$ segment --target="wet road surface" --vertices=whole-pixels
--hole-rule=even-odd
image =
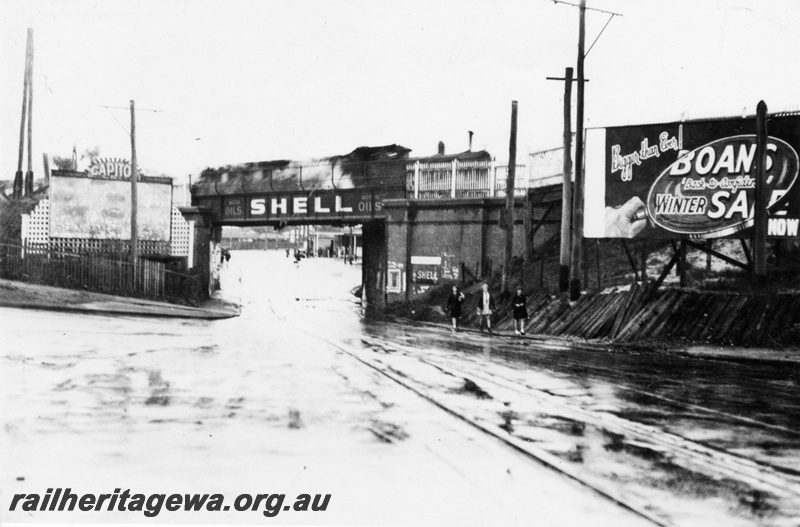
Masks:
[[[360,270],[335,261],[304,262],[299,268],[275,254],[233,254],[245,271],[241,291],[244,308],[240,318],[209,322],[94,316],[2,309],[2,420],[0,521],[86,521],[143,522],[142,513],[97,511],[92,513],[8,512],[13,493],[44,493],[47,488],[69,487],[78,492],[111,493],[116,487],[142,493],[223,493],[229,501],[240,493],[332,494],[326,512],[283,512],[273,521],[280,524],[465,524],[573,525],[588,517],[606,523],[640,525],[645,522],[597,494],[533,463],[520,453],[456,419],[307,331],[313,329],[344,344],[360,344],[362,322],[348,291],[359,279]],[[160,512],[160,522],[261,523],[262,512],[179,513]],[[236,290],[235,270],[230,269],[226,289]]]
[[[790,367],[693,360],[662,354],[583,350],[559,343],[534,343],[363,320],[348,290],[360,281],[360,268],[332,260],[305,260],[297,267],[282,253],[235,252],[223,281],[225,294],[242,301],[242,317],[221,321],[173,321],[0,309],[4,343],[0,357],[2,432],[0,521],[144,521],[140,513],[92,513],[92,517],[8,513],[9,495],[61,486],[99,494],[121,487],[141,492],[221,492],[231,499],[239,493],[333,494],[325,512],[285,512],[272,520],[280,524],[428,524],[620,525],[649,523],[586,486],[594,486],[654,516],[657,522],[691,525],[796,525],[798,410],[797,370]],[[258,512],[161,513],[159,521],[257,523],[266,519]],[[519,444],[516,449],[475,426],[497,429]],[[544,464],[532,460],[525,450],[538,454]]]

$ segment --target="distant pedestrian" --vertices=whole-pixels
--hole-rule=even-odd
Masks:
[[[286,249],[286,257],[288,258],[290,255],[290,249],[288,246]]]
[[[515,295],[512,300],[515,335],[525,335],[525,324],[528,318],[527,307],[527,301],[526,297],[523,293],[521,287],[517,287]]]
[[[459,292],[457,286],[453,286],[451,295],[448,297],[447,304],[447,309],[451,319],[452,327],[453,331],[458,331],[459,319],[462,313],[462,304],[464,300],[464,294]]]
[[[480,329],[482,334],[484,331],[484,324],[490,334],[492,334],[491,321],[492,315],[496,308],[494,300],[491,294],[490,295],[488,284],[482,284],[482,290],[477,309],[477,313],[480,317]]]

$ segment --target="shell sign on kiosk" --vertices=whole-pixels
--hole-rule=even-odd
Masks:
[[[431,256],[411,256],[412,276],[412,282],[416,284],[427,284],[431,285],[439,283],[441,275],[441,268],[442,258]]]

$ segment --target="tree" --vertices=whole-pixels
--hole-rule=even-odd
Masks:
[[[74,170],[78,169],[74,165],[72,158],[53,156],[52,161],[55,166],[57,170]]]
[[[94,163],[100,155],[100,150],[98,146],[94,146],[93,148],[85,150],[81,155],[80,160],[88,159],[90,165]]]

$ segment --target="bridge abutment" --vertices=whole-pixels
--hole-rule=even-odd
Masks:
[[[426,200],[384,200],[383,207],[386,214],[386,274],[386,299],[388,303],[407,300],[424,293],[436,284],[470,282],[481,279],[500,269],[503,264],[505,245],[505,198],[491,198],[436,199]],[[514,225],[513,256],[527,259],[530,247],[526,242],[530,234],[531,220],[526,218],[532,208],[523,196],[515,200],[513,219]],[[538,236],[548,235],[544,230]]]
[[[387,247],[385,222],[381,220],[374,220],[362,224],[363,245],[362,250],[362,301],[369,310],[382,310],[385,306],[385,297],[384,290]]]

